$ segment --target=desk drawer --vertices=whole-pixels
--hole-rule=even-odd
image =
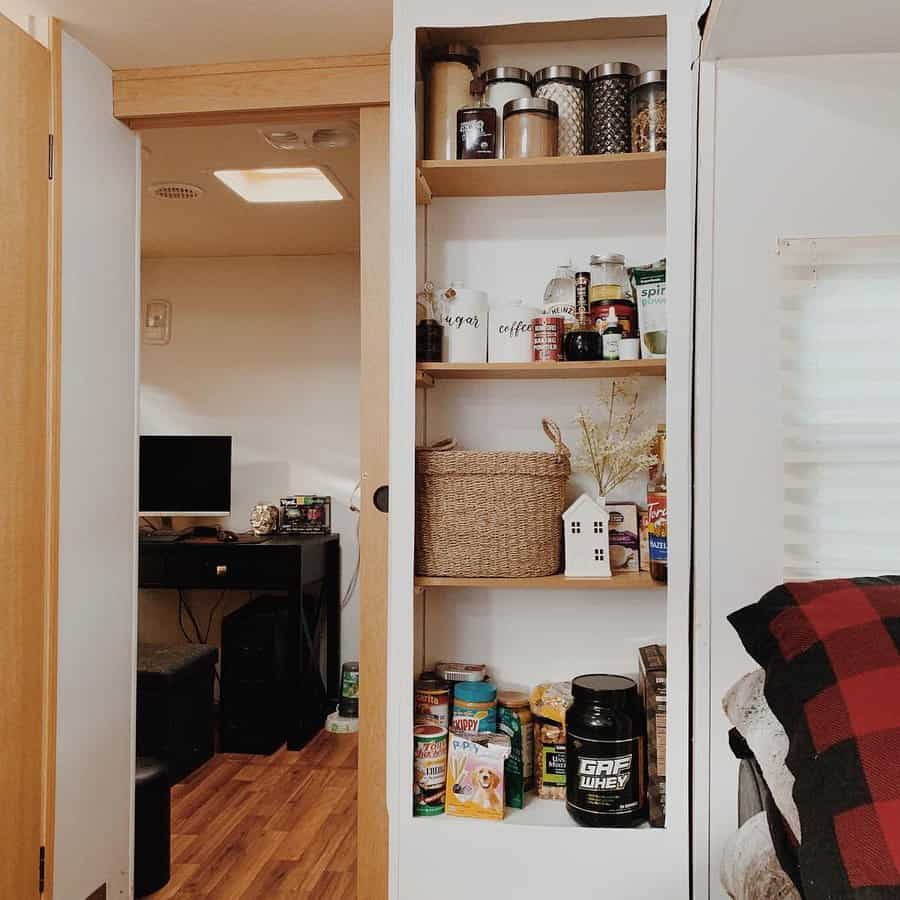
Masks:
[[[283,589],[299,580],[300,573],[299,559],[295,553],[282,553],[275,549],[262,552],[244,553],[239,550],[232,552],[216,547],[199,549],[195,547],[188,553],[173,552],[167,557],[165,567],[165,581],[170,585],[197,588],[233,587],[259,590],[266,589]]]

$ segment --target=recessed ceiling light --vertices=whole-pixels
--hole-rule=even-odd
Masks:
[[[241,170],[215,170],[214,175],[229,188],[249,203],[280,203],[325,202],[342,200],[346,196],[334,178],[320,167],[290,167]]]

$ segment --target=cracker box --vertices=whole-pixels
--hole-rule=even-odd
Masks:
[[[492,820],[502,820],[504,816],[504,763],[511,751],[510,738],[504,734],[486,732],[477,734],[451,731],[448,752],[446,802],[446,815]]]
[[[638,573],[640,569],[639,551],[640,547],[638,512],[636,504],[630,503],[606,504],[610,515],[609,524],[610,562],[613,575],[625,573]]]

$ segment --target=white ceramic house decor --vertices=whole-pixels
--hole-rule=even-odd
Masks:
[[[563,513],[565,545],[565,577],[608,577],[612,575],[609,558],[609,514],[603,500],[597,500],[587,494],[583,494]]]

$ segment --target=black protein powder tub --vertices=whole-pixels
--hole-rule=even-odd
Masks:
[[[632,827],[644,822],[647,814],[647,797],[645,767],[645,738],[641,706],[636,682],[621,675],[589,674],[576,677],[572,682],[573,704],[567,712],[566,806],[570,814],[579,825],[590,827]]]

